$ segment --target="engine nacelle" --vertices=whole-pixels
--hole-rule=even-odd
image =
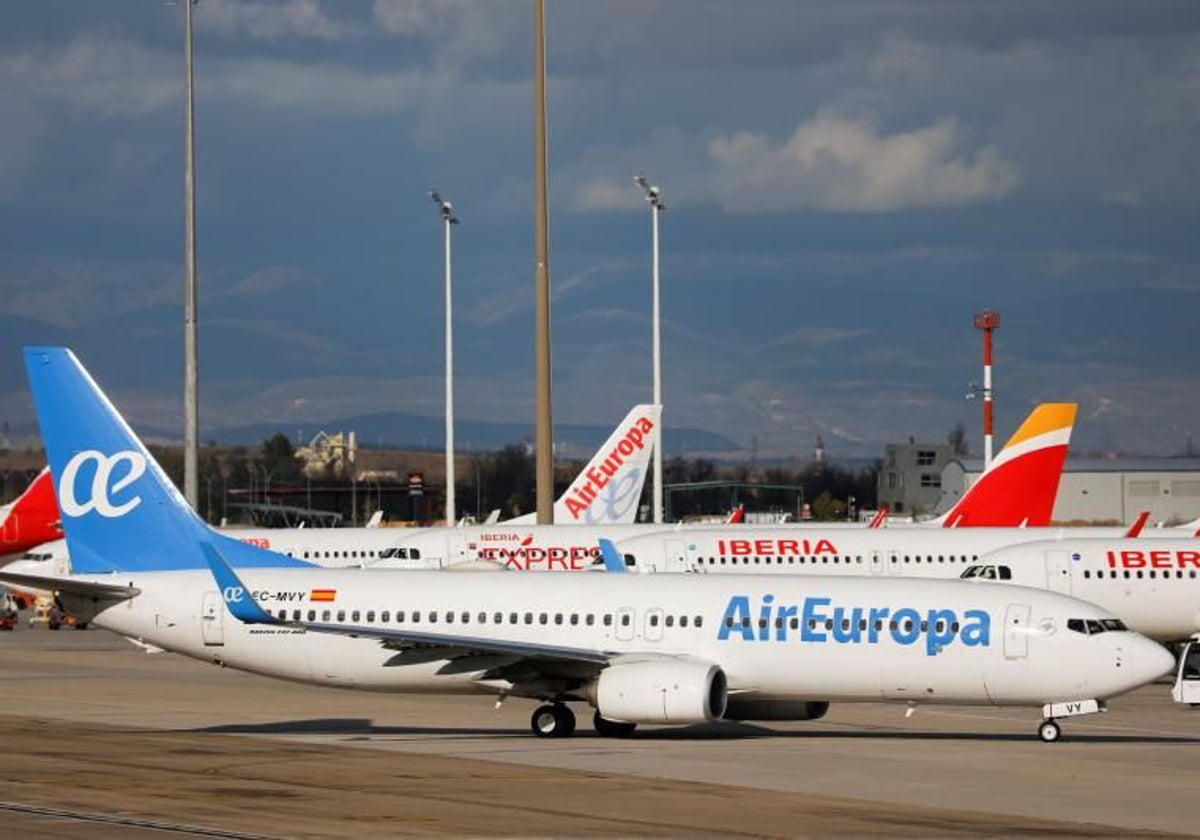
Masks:
[[[612,721],[628,723],[670,723],[681,724],[711,722],[723,718],[727,700],[727,680],[721,668],[710,663],[662,660],[616,664],[605,669],[589,687],[589,697],[602,717]]]
[[[824,717],[829,708],[829,702],[821,701],[800,701],[757,699],[742,699],[732,698],[726,706],[725,719],[739,721],[785,721],[816,720]]]

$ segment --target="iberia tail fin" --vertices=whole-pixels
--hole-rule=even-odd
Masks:
[[[1076,403],[1039,404],[997,455],[990,466],[948,512],[932,523],[946,527],[1043,527],[1049,525],[1077,411]]]
[[[36,546],[62,538],[62,529],[49,468],[45,467],[23,493],[8,508],[0,529],[0,554],[12,554],[23,553]]]

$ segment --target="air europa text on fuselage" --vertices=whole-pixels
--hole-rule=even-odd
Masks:
[[[1108,568],[1143,569],[1164,569],[1185,568],[1200,569],[1200,550],[1154,550],[1148,551],[1132,550],[1106,551]]]
[[[957,612],[950,609],[929,609],[923,614],[915,608],[832,606],[829,597],[808,597],[796,604],[775,604],[775,595],[765,594],[755,611],[748,596],[737,595],[730,598],[718,631],[718,641],[777,642],[798,641],[802,643],[877,644],[886,636],[898,645],[911,646],[923,639],[927,655],[934,656],[956,641],[967,647],[986,647],[990,645],[991,615],[985,610],[965,610],[961,622]]]
[[[741,539],[717,540],[717,551],[719,555],[732,556],[786,556],[838,554],[838,550],[830,540],[821,538],[815,540],[805,539],[759,539],[753,540]]]
[[[645,448],[645,436],[654,429],[654,422],[648,417],[643,416],[636,419],[625,434],[607,454],[598,467],[590,467],[577,480],[579,486],[572,486],[565,500],[565,505],[568,511],[575,520],[579,519],[598,496],[600,491],[616,476],[622,464],[635,452]]]

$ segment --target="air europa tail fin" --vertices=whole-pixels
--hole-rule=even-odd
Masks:
[[[933,523],[948,527],[1043,527],[1049,525],[1077,410],[1077,404],[1039,404],[996,457],[991,465],[952,508]]]
[[[563,495],[554,504],[554,524],[585,524],[590,525],[629,524],[634,523],[653,447],[658,444],[661,412],[661,405],[635,405],[621,423],[575,479]],[[504,524],[532,524],[535,520],[532,515],[506,520]]]
[[[62,529],[49,468],[45,467],[24,492],[9,506],[0,529],[0,554],[13,554],[27,550],[41,544],[62,538]]]
[[[76,358],[66,348],[46,347],[25,349],[25,361],[71,557],[74,574],[120,571],[149,571],[209,568],[200,547],[203,541],[215,543],[233,566],[279,566],[308,564],[222,536],[211,530],[190,508],[173,484]]]

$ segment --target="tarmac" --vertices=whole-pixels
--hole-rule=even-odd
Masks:
[[[590,711],[579,705],[576,737],[549,741],[529,734],[530,701],[510,700],[497,710],[489,698],[371,694],[280,682],[162,653],[149,654],[106,632],[22,628],[0,635],[0,733],[7,757],[0,778],[0,822],[5,836],[26,838],[208,836],[287,837],[634,835],[755,836],[1147,836],[1200,834],[1200,801],[1195,788],[1200,757],[1200,711],[1171,703],[1167,685],[1150,686],[1113,701],[1107,714],[1065,720],[1063,741],[1045,745],[1035,738],[1038,710],[923,707],[907,718],[904,707],[846,703],[818,722],[641,729],[630,739],[600,739],[589,729]]]

